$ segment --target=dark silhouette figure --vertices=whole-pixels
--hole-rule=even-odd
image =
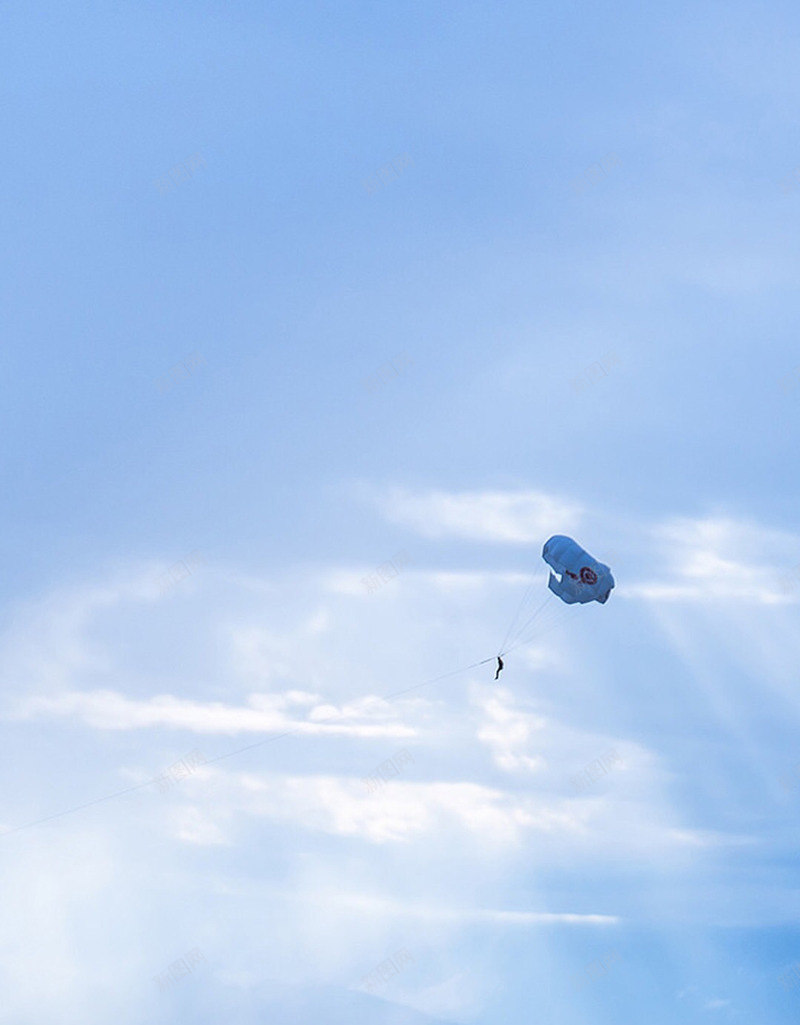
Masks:
[[[501,672],[504,668],[504,664],[502,659],[498,654],[497,659],[497,665],[496,674],[494,679],[497,681]]]

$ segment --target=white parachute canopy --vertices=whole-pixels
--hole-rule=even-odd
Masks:
[[[561,603],[572,606],[596,601],[602,605],[606,602],[615,583],[609,567],[595,559],[573,539],[563,535],[555,535],[545,543],[542,554],[545,564],[532,578],[507,631],[498,653],[503,655],[530,641],[534,635],[541,636],[548,631],[559,621],[572,614]],[[543,601],[531,612],[531,600],[535,598],[546,577],[549,589]],[[560,598],[562,602],[554,602],[554,596]]]
[[[597,561],[572,538],[562,535],[554,535],[545,543],[542,554],[543,559],[556,573],[550,572],[548,584],[549,589],[567,604],[594,602],[605,603],[615,585],[614,579],[608,566]]]

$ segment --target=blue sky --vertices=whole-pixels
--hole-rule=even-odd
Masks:
[[[2,602],[0,609],[4,799],[0,808],[0,975],[5,1023],[351,1022],[381,1025],[797,1021],[800,993],[796,822],[800,804],[797,467],[800,390],[798,320],[800,15],[790,3],[560,4],[162,3],[20,4],[0,11],[0,53],[6,73],[4,192]],[[546,593],[540,547],[551,533],[570,533],[613,569],[618,586],[606,606],[548,607],[509,654],[500,684],[480,661],[494,655],[530,582],[530,611]],[[601,758],[603,775],[576,783]]]

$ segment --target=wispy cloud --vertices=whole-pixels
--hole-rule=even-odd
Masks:
[[[254,819],[283,829],[288,825],[306,831],[361,840],[374,845],[401,844],[427,839],[443,850],[467,841],[471,850],[491,859],[501,851],[518,852],[535,837],[547,837],[548,849],[536,856],[547,862],[564,858],[616,860],[633,855],[667,860],[679,850],[695,850],[745,842],[740,839],[678,827],[655,792],[636,798],[629,793],[577,799],[545,785],[535,791],[511,790],[469,781],[438,781],[412,782],[396,779],[385,782],[379,802],[364,790],[362,779],[322,774],[293,775],[268,773],[234,772],[212,768],[214,798],[206,808],[213,821],[217,814]],[[194,785],[191,800],[204,806],[203,791]]]
[[[448,492],[436,490],[420,494],[394,488],[389,494],[378,497],[378,504],[388,519],[429,537],[456,537],[474,540],[521,544],[541,544],[553,531],[573,531],[580,522],[582,511],[578,504],[543,492],[530,490],[520,491]]]
[[[473,700],[483,714],[484,720],[477,733],[477,738],[491,748],[496,765],[507,771],[524,770],[530,772],[536,772],[544,767],[545,761],[541,754],[528,753],[530,741],[546,727],[546,719],[516,707],[512,695],[504,688],[499,688],[493,693],[488,694],[484,691],[475,691]]]
[[[20,720],[47,717],[63,717],[80,720],[90,727],[103,730],[149,729],[159,727],[209,734],[267,733],[290,730],[302,734],[334,734],[365,737],[411,737],[415,731],[400,723],[384,721],[398,714],[391,706],[377,698],[365,698],[340,706],[320,702],[316,696],[295,690],[280,694],[250,694],[245,705],[234,706],[218,702],[201,702],[162,694],[146,700],[131,699],[115,691],[100,690],[89,692],[68,692],[53,696],[36,696],[22,701],[6,718]],[[312,705],[304,719],[289,714],[300,706]]]
[[[359,911],[401,918],[466,924],[480,922],[523,927],[532,925],[556,923],[605,926],[620,924],[619,916],[593,913],[553,912],[491,908],[459,907],[448,907],[433,903],[423,905],[410,902],[402,902],[374,895],[350,892],[331,896],[335,904]]]
[[[756,525],[728,518],[680,518],[651,528],[653,562],[656,558],[663,565],[662,574],[644,582],[623,584],[619,593],[655,601],[706,601],[710,599],[732,599],[764,604],[781,604],[798,600],[785,586],[786,575],[797,561],[800,550],[800,538],[782,532],[765,530]]]

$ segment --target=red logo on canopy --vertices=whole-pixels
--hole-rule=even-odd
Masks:
[[[595,584],[597,581],[597,575],[590,567],[582,567],[580,570],[580,578],[583,583],[591,585]]]

